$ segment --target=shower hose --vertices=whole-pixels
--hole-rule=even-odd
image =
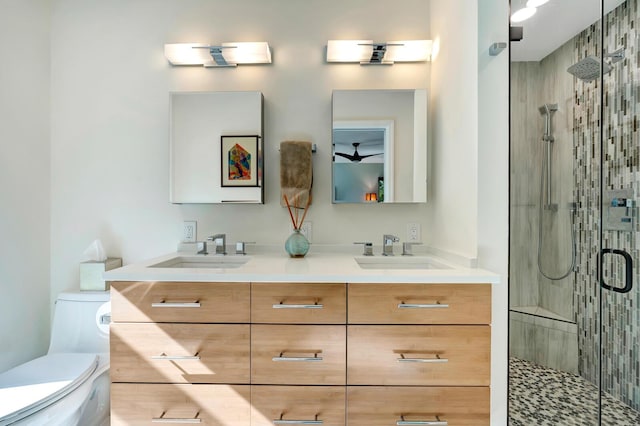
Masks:
[[[576,211],[575,203],[572,203],[569,212],[569,218],[571,230],[572,252],[571,264],[566,272],[559,276],[552,276],[544,272],[541,260],[541,250],[543,242],[543,207],[544,177],[548,166],[545,155],[542,155],[542,161],[539,198],[538,237],[537,260],[538,268],[541,274],[547,279],[555,281],[561,280],[567,277],[575,270],[576,264],[576,239],[574,223],[574,218]],[[546,142],[548,143],[547,149],[551,149],[550,142]]]

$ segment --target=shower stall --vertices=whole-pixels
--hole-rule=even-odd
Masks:
[[[527,22],[523,34],[543,37],[562,32],[549,27],[544,16],[567,12],[562,21],[568,28],[574,20],[582,25],[539,57],[527,57],[524,43],[512,42],[511,83],[509,319],[509,416],[511,425],[640,425],[640,292],[638,264],[640,260],[640,231],[638,203],[640,199],[640,37],[640,0],[589,0],[556,2],[552,0]],[[511,1],[513,11],[524,2]]]

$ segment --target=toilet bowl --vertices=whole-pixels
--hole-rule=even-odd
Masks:
[[[104,292],[61,293],[56,300],[50,346],[47,354],[0,374],[0,425],[105,426],[109,424],[110,395],[108,325],[110,317],[109,292]]]

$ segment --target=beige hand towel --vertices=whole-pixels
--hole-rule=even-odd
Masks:
[[[280,179],[281,191],[280,202],[282,206],[286,206],[284,196],[286,195],[291,207],[296,207],[303,208],[307,205],[307,201],[311,199],[311,190],[313,177],[312,172],[312,143],[303,141],[285,141],[280,143]]]

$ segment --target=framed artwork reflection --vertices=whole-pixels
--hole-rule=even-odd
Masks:
[[[255,187],[260,186],[260,170],[261,138],[256,135],[250,135],[246,136],[221,136],[221,187]]]

